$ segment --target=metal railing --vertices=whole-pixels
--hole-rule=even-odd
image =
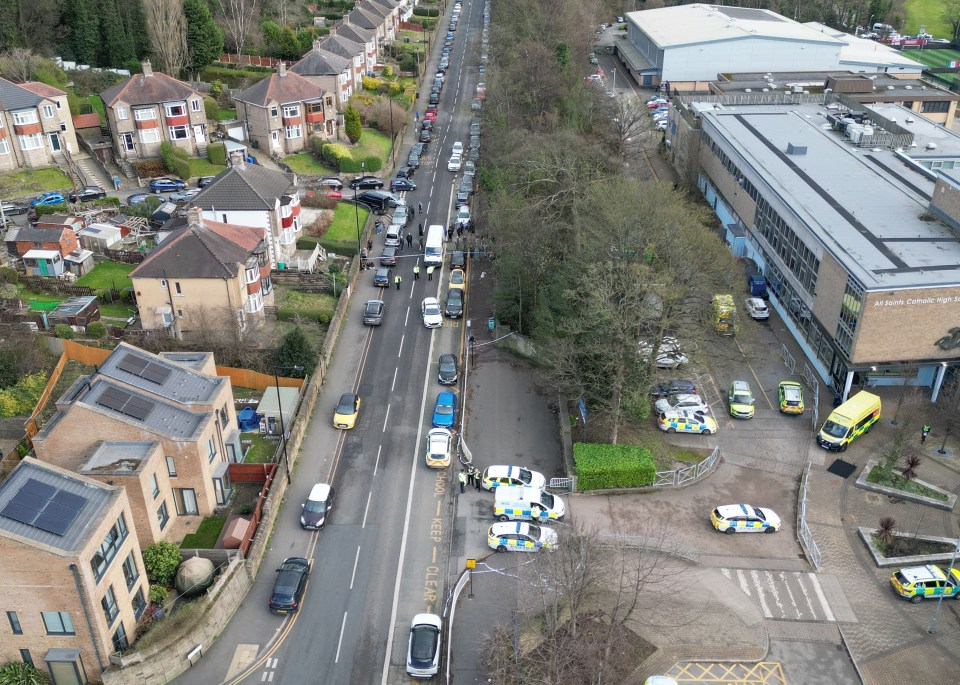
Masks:
[[[819,405],[820,383],[814,370],[806,363],[804,363],[803,376],[807,384],[813,390],[812,415],[812,428],[814,432],[817,430],[819,413]]]
[[[651,487],[660,488],[678,487],[695,482],[715,468],[720,458],[720,447],[715,447],[711,454],[705,459],[697,464],[681,469],[656,472],[655,481]]]
[[[791,374],[796,374],[796,360],[784,344],[781,344],[781,348],[780,353],[785,365]]]
[[[600,545],[617,548],[632,548],[661,553],[686,560],[698,566],[701,564],[701,549],[680,543],[674,540],[662,537],[637,535],[638,536],[620,535],[611,535],[599,534],[596,539]]]
[[[575,478],[571,477],[567,478],[568,477],[559,478],[555,477],[551,478],[547,488],[553,490],[557,490],[571,493],[575,491]]]
[[[821,555],[812,533],[806,521],[807,482],[812,462],[808,462],[802,476],[798,497],[797,520],[797,537],[803,549],[808,560],[815,570],[819,570],[821,565]]]

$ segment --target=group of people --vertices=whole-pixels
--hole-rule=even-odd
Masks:
[[[461,468],[458,477],[458,481],[461,493],[464,493],[467,485],[474,487],[479,491],[482,483],[482,473],[479,469],[470,464],[467,469]]]

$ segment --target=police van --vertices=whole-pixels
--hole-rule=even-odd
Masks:
[[[503,522],[511,520],[536,520],[542,522],[556,521],[562,518],[565,512],[565,506],[560,497],[551,494],[539,488],[527,486],[510,486],[504,485],[495,489],[494,512],[494,517]]]

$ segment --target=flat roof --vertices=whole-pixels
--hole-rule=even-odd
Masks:
[[[924,69],[924,65],[902,55],[900,51],[888,45],[876,41],[855,36],[838,29],[833,28],[818,22],[807,22],[803,25],[822,34],[831,36],[845,43],[840,52],[840,63],[846,65],[877,66],[881,65],[908,69],[920,73]]]
[[[806,90],[822,92],[828,80],[869,83],[872,91],[842,93],[859,102],[879,100],[960,100],[960,95],[938,87],[919,78],[898,78],[877,73],[859,73],[847,71],[826,71],[722,73],[723,79],[713,82],[715,89],[723,93],[746,92],[763,92],[764,88],[787,93],[793,86],[798,85]]]
[[[743,105],[701,113],[705,129],[711,135],[714,131],[752,166],[755,176],[763,180],[817,237],[819,241],[867,290],[960,285],[960,238],[939,221],[923,221],[934,187],[934,177],[905,163],[907,157],[916,161],[935,151],[938,159],[951,154],[960,158],[960,137],[897,105],[872,105],[868,107],[913,132],[916,146],[902,153],[893,150],[856,148],[831,129],[825,117],[828,111],[823,105]],[[788,144],[806,148],[805,154],[787,154]],[[926,143],[935,143],[938,149],[926,151]]]
[[[154,395],[182,404],[201,403],[209,403],[217,394],[225,382],[223,378],[210,376],[190,369],[188,365],[184,365],[125,343],[121,343],[111,354],[100,367],[96,377],[103,376],[115,379]]]
[[[80,466],[79,472],[98,475],[133,475],[141,470],[144,463],[155,449],[159,447],[159,442],[134,442],[106,441],[99,444],[86,462]]]

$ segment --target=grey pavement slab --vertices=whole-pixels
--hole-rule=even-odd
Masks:
[[[788,684],[793,685],[861,685],[861,680],[842,645],[819,642],[808,642],[785,640],[771,640],[767,660],[781,662]]]

